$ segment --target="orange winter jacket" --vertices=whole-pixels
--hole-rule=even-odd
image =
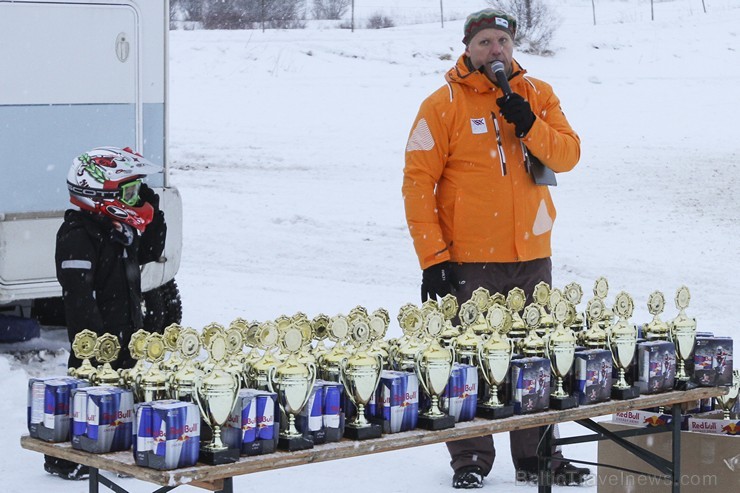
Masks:
[[[504,93],[482,73],[468,69],[464,54],[446,75],[447,83],[423,102],[411,131],[406,148],[404,176],[402,189],[408,225],[422,269],[447,260],[458,262],[518,262],[551,256],[550,236],[556,212],[547,186],[535,185],[525,168],[523,145],[544,164],[556,172],[570,171],[580,159],[580,139],[570,126],[550,85],[528,76],[517,62],[513,62],[513,74],[509,80],[512,90],[528,100],[537,119],[524,139],[516,138],[514,125],[506,122],[500,114],[496,100]]]

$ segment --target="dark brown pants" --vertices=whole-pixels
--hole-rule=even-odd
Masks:
[[[511,289],[518,286],[526,292],[527,304],[531,303],[534,286],[542,281],[552,285],[552,264],[549,257],[525,262],[509,263],[474,263],[452,264],[452,279],[456,289],[455,293],[460,304],[470,299],[473,291],[479,287],[485,287],[491,294],[500,293],[506,296]],[[484,475],[490,473],[495,457],[495,450],[491,435],[449,442],[446,444],[451,457],[451,465],[454,471],[466,466],[476,465],[482,468]],[[537,447],[539,440],[539,428],[528,429],[510,432],[510,451],[515,468],[534,468],[537,463]],[[559,465],[559,461],[552,461],[553,469]]]

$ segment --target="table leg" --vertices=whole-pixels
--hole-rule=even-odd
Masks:
[[[89,467],[89,493],[99,493],[99,477],[98,479],[99,472],[97,468]]]
[[[223,489],[218,492],[219,493],[233,493],[233,478],[231,477],[227,477],[229,478],[224,478],[223,483]]]
[[[672,493],[680,493],[681,477],[681,466],[680,462],[681,442],[681,427],[682,421],[681,408],[681,404],[674,404],[672,407],[672,461],[673,465],[672,476]]]
[[[551,493],[552,489],[553,477],[551,465],[552,443],[552,439],[551,426],[543,426],[539,428],[540,441],[539,439],[537,454],[538,456],[538,493]]]

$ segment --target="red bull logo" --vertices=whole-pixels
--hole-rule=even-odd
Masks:
[[[649,416],[644,419],[643,423],[650,427],[661,426],[668,424],[667,420],[661,415],[652,415],[654,416]]]
[[[737,435],[740,431],[740,422],[732,422],[722,427],[722,432],[729,435]]]

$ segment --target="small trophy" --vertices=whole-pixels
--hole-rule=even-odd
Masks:
[[[525,307],[522,317],[528,332],[526,337],[519,341],[519,350],[526,357],[545,357],[546,349],[546,343],[538,333],[540,325],[542,311],[538,305],[534,303]]]
[[[388,367],[390,363],[389,345],[387,340],[385,340],[385,336],[390,323],[390,316],[387,310],[383,308],[378,308],[369,315],[370,336],[371,344],[369,351],[371,355],[376,354],[380,354],[384,368]]]
[[[310,398],[317,372],[315,364],[311,363],[304,363],[299,360],[298,355],[304,344],[305,333],[295,324],[291,324],[280,332],[279,345],[282,351],[288,355],[284,362],[278,366],[271,368],[268,377],[268,383],[271,391],[277,393],[277,399],[281,409],[288,418],[288,423],[281,429],[278,442],[278,447],[284,450],[293,451],[312,448],[314,444],[312,438],[305,438],[295,427],[296,416],[300,414]]]
[[[225,446],[221,439],[221,429],[228,419],[237,401],[240,388],[240,382],[238,377],[222,368],[226,357],[226,340],[222,331],[211,331],[208,335],[206,349],[209,355],[210,367],[209,373],[196,379],[196,390],[193,395],[198,406],[203,420],[212,430],[212,437],[210,442],[201,444],[199,460],[204,463],[212,465],[224,464],[236,462],[239,458],[240,452],[238,448],[231,449]]]
[[[607,332],[602,326],[605,322],[604,318],[605,314],[605,308],[603,300],[598,297],[594,297],[587,303],[586,312],[588,327],[584,332],[579,333],[582,345],[590,349],[607,349]]]
[[[320,313],[311,320],[312,334],[312,340],[316,340],[316,344],[311,351],[317,361],[320,361],[321,357],[329,351],[324,342],[328,337],[328,327],[331,320],[329,316],[322,313]]]
[[[578,311],[576,307],[581,303],[583,295],[583,291],[580,285],[574,281],[565,286],[563,296],[570,303],[569,308],[572,308],[574,318],[570,328],[575,332],[577,339],[579,334],[584,330],[584,319]]]
[[[440,430],[455,427],[455,417],[441,411],[439,407],[440,397],[443,393],[449,381],[453,366],[454,358],[454,349],[442,347],[437,339],[444,327],[444,317],[440,311],[435,310],[426,313],[424,323],[424,331],[428,341],[426,348],[418,352],[416,356],[415,370],[421,387],[431,401],[429,409],[419,414],[418,427],[429,430]]]
[[[268,376],[271,368],[281,363],[273,354],[273,350],[277,344],[279,336],[277,325],[271,321],[266,321],[257,325],[257,329],[253,335],[254,339],[251,343],[263,350],[262,356],[256,361],[250,365],[247,371],[247,387],[260,390],[269,390]]]
[[[729,388],[727,394],[715,398],[717,402],[723,410],[723,419],[727,420],[731,419],[731,412],[735,405],[739,397],[740,389],[740,370],[733,370],[733,383]]]
[[[76,358],[82,361],[81,365],[77,368],[68,368],[68,375],[80,379],[90,381],[92,377],[98,370],[91,364],[90,360],[95,354],[96,341],[98,337],[96,333],[88,329],[84,329],[75,335],[72,345],[73,352]]]
[[[493,331],[491,337],[478,348],[478,367],[488,385],[489,393],[488,399],[477,406],[476,416],[492,419],[498,419],[512,416],[514,411],[513,406],[502,403],[499,399],[499,386],[506,380],[515,343],[505,335],[511,330],[512,318],[510,311],[507,307],[496,304],[489,309],[487,320]]]
[[[440,309],[445,320],[442,332],[438,338],[442,341],[442,345],[446,347],[453,347],[455,338],[459,336],[460,332],[459,328],[452,323],[452,319],[457,315],[459,305],[456,297],[451,294],[446,294],[440,301]]]
[[[327,328],[328,338],[335,343],[330,350],[318,358],[319,370],[319,375],[321,379],[333,382],[341,382],[341,367],[342,363],[349,355],[344,345],[349,333],[349,323],[345,316],[340,314],[332,317]]]
[[[576,338],[570,327],[572,320],[569,316],[568,302],[562,299],[555,304],[552,310],[552,315],[556,328],[548,337],[546,343],[546,352],[550,360],[552,372],[556,377],[556,390],[550,394],[550,408],[560,410],[577,407],[578,403],[577,397],[568,394],[563,387],[564,378],[570,371],[573,365],[575,357]]]
[[[670,334],[670,328],[668,324],[660,319],[660,314],[663,312],[665,304],[665,298],[661,291],[655,291],[649,295],[647,304],[649,313],[653,315],[653,319],[644,326],[644,338],[650,341],[655,340],[669,340]]]
[[[523,290],[518,287],[514,287],[508,294],[506,300],[506,304],[511,313],[512,321],[511,327],[509,331],[508,336],[516,341],[523,339],[527,336],[527,331],[526,326],[522,318],[521,314],[526,304],[526,296]]]
[[[171,373],[176,372],[181,362],[181,358],[177,350],[177,342],[180,334],[183,329],[179,324],[173,323],[166,327],[163,332],[163,339],[166,351],[170,353],[169,357],[161,363],[161,370],[166,373]]]
[[[472,292],[470,300],[475,304],[478,310],[478,314],[476,319],[471,326],[473,332],[484,341],[490,336],[491,330],[485,319],[485,315],[493,303],[492,298],[488,289],[481,287],[479,287]]]
[[[95,346],[95,359],[101,364],[93,375],[91,381],[92,385],[98,385],[121,386],[122,382],[120,374],[111,367],[111,362],[115,361],[119,355],[121,346],[117,337],[111,334],[107,333],[97,338]]]
[[[158,333],[152,333],[147,337],[145,349],[145,359],[150,365],[146,371],[137,375],[136,380],[134,395],[139,397],[141,402],[149,402],[168,398],[168,393],[167,384],[168,376],[160,370],[160,363],[164,358],[166,350],[163,335]]]
[[[694,349],[696,337],[696,320],[687,316],[684,310],[689,307],[690,295],[689,290],[686,286],[682,286],[677,291],[675,299],[676,306],[679,310],[678,315],[672,321],[670,325],[670,333],[671,339],[675,346],[677,361],[676,378],[675,376],[676,388],[680,390],[687,390],[696,386],[690,382],[690,376],[686,373],[685,366],[685,361],[691,356]]]
[[[146,370],[145,362],[146,350],[146,341],[150,333],[142,328],[133,333],[128,346],[130,355],[136,362],[132,368],[119,370],[124,387],[132,391],[137,402],[140,402],[136,394],[135,384],[137,376]]]
[[[397,317],[403,336],[397,340],[395,345],[391,347],[389,356],[392,365],[396,370],[403,371],[414,371],[416,363],[416,355],[424,346],[420,338],[420,333],[423,327],[424,319],[424,312],[411,303],[407,303],[400,308],[399,313]]]
[[[625,378],[626,370],[631,364],[634,358],[637,340],[637,332],[636,327],[628,322],[628,318],[633,314],[633,300],[626,292],[620,292],[615,299],[615,310],[618,320],[609,329],[607,333],[607,339],[614,363],[618,369],[618,377],[612,388],[612,399],[623,400],[635,398],[640,395],[639,387],[630,385]]]
[[[181,362],[177,371],[170,376],[169,383],[169,392],[172,399],[190,402],[195,402],[196,382],[203,377],[202,372],[198,369],[194,363],[194,359],[199,356],[201,347],[200,339],[197,332],[191,328],[184,328],[179,334],[176,346],[181,358]]]
[[[365,331],[362,324],[355,324],[350,335],[351,342],[357,349],[353,354],[342,361],[340,377],[347,396],[357,409],[356,415],[352,419],[350,423],[346,424],[344,436],[349,439],[358,440],[377,438],[381,436],[382,430],[381,425],[370,423],[365,416],[365,406],[375,394],[380,380],[382,368],[382,357],[378,354],[371,356],[365,348],[369,341],[369,330]]]
[[[614,320],[614,315],[613,311],[606,306],[606,300],[609,290],[609,286],[608,281],[604,276],[597,278],[594,284],[593,292],[594,296],[601,299],[604,303],[604,318],[610,325]]]
[[[468,300],[460,306],[459,316],[461,325],[463,328],[463,333],[458,336],[454,341],[456,360],[459,363],[477,366],[478,348],[483,342],[480,337],[476,334],[473,328],[478,319],[479,313],[478,307],[472,300]]]
[[[549,285],[545,282],[541,281],[534,287],[533,294],[533,305],[537,307],[540,311],[540,318],[539,327],[537,330],[538,335],[541,337],[550,332],[554,327],[554,321],[551,314],[547,310],[547,306],[549,308],[550,298],[552,291]]]

